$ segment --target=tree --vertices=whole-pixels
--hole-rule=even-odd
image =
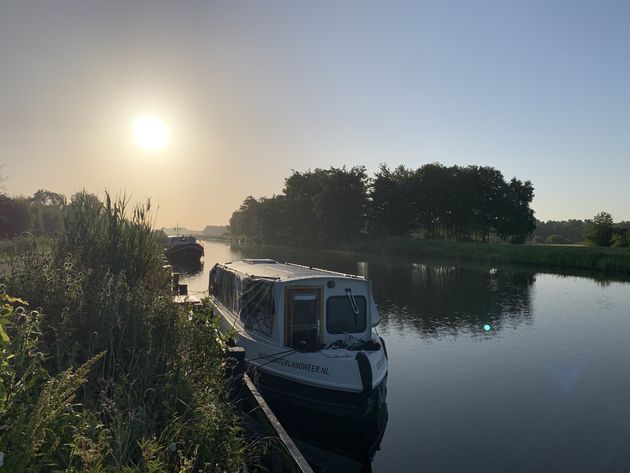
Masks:
[[[43,233],[52,236],[61,232],[63,228],[63,210],[66,205],[66,197],[61,194],[46,190],[40,189],[30,198],[32,217],[32,229],[34,233]]]
[[[52,206],[62,208],[66,205],[66,198],[64,195],[50,191],[41,189],[34,193],[31,199],[33,203],[44,206]]]
[[[373,235],[407,235],[415,232],[429,239],[488,240],[492,234],[515,243],[522,243],[535,227],[534,211],[529,207],[534,195],[532,182],[512,179],[508,184],[500,171],[491,167],[467,166],[444,166],[438,163],[431,163],[414,170],[400,166],[392,170],[383,163],[373,178],[369,180],[364,167],[319,169],[303,172],[294,171],[286,180],[282,195],[255,200],[251,195],[232,216],[230,222],[231,233],[265,242],[275,242],[310,246],[340,241],[351,241],[366,231]]]
[[[258,202],[253,196],[247,196],[244,200],[240,207],[232,215],[229,222],[229,230],[233,236],[238,236],[255,237],[255,212]]]
[[[31,215],[28,203],[23,198],[13,199],[0,194],[0,237],[13,236],[21,233],[30,229],[31,221]]]
[[[524,243],[527,237],[536,227],[534,212],[529,206],[534,196],[533,187],[530,181],[523,182],[513,178],[505,189],[505,194],[501,202],[503,207],[502,211],[495,224],[495,230],[498,236],[504,240],[509,240],[513,243]]]
[[[313,210],[318,221],[318,241],[325,242],[350,239],[356,237],[364,230],[367,205],[367,196],[366,191],[367,175],[364,166],[349,169],[332,167],[327,170],[316,169],[313,174],[317,177],[317,192],[315,196]]]
[[[412,189],[414,172],[401,165],[391,171],[386,164],[381,164],[369,187],[369,196],[368,227],[370,233],[378,235],[404,235],[409,233],[413,230],[415,201]]]
[[[592,222],[587,225],[586,234],[586,240],[592,245],[607,247],[611,246],[613,233],[613,219],[610,213],[602,211],[595,216]]]

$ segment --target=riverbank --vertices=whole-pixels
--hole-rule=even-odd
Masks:
[[[511,264],[534,266],[560,270],[583,270],[626,275],[630,274],[630,248],[607,248],[572,245],[517,244],[497,243],[471,243],[448,241],[422,240],[402,237],[388,237],[375,239],[366,239],[335,245],[325,245],[319,249],[338,250],[359,253],[371,253],[417,259],[437,259],[454,261],[471,262],[494,265]]]
[[[173,302],[171,272],[164,266],[161,243],[152,229],[148,206],[127,210],[125,200],[96,202],[90,194],[78,193],[66,208],[63,233],[46,248],[35,238],[4,240],[10,271],[0,277],[0,336],[3,344],[0,353],[0,417],[6,428],[0,439],[0,452],[5,452],[4,467],[7,471],[210,471],[238,471],[257,464],[259,455],[266,450],[266,443],[252,441],[245,434],[243,422],[230,395],[231,381],[226,378],[225,352],[227,344],[208,305],[198,310],[194,316]]]

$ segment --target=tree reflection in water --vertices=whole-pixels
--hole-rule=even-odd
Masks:
[[[391,324],[401,328],[411,328],[425,335],[436,335],[455,334],[459,332],[494,334],[506,327],[531,322],[531,293],[535,280],[536,273],[492,268],[487,269],[421,264],[396,265],[369,263],[369,277],[372,281],[374,294],[380,309],[383,328]]]

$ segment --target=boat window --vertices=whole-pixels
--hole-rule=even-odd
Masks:
[[[365,331],[367,327],[367,305],[365,296],[354,296],[353,298],[356,302],[357,307],[354,309],[350,298],[347,296],[333,296],[328,298],[327,303],[327,312],[326,316],[327,324],[327,331],[332,334],[343,333],[359,333]]]
[[[273,284],[266,280],[260,280],[249,278],[244,278],[241,282],[241,290],[240,311],[239,316],[244,325],[247,329],[261,332],[270,336],[272,332],[275,307],[273,295]]]
[[[210,293],[214,296],[227,308],[238,316],[248,330],[254,330],[271,336],[275,317],[275,303],[273,293],[273,284],[270,280],[252,278],[248,276],[238,275],[216,264],[210,272],[209,284]]]
[[[320,348],[320,323],[321,301],[321,292],[319,289],[315,290],[289,289],[289,301],[287,325],[287,346],[290,346],[301,351],[314,351]]]

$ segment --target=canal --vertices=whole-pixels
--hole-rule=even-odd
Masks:
[[[319,471],[532,472],[607,472],[630,471],[630,285],[627,281],[536,272],[525,268],[497,268],[386,258],[382,256],[273,248],[236,250],[221,242],[205,242],[205,261],[201,267],[183,274],[191,292],[207,290],[207,274],[215,262],[225,262],[247,257],[263,257],[363,275],[371,280],[382,320],[378,329],[388,345],[389,367],[387,413],[369,426],[318,425],[319,418],[305,418],[295,427],[301,446]]]

